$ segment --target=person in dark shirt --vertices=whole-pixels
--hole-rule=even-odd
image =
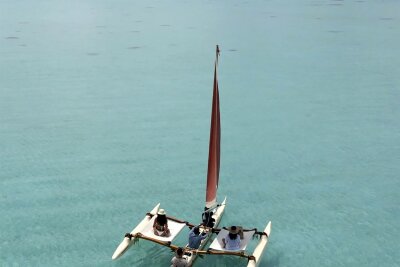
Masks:
[[[169,237],[170,235],[170,231],[168,228],[168,224],[165,210],[164,209],[160,209],[157,214],[157,216],[155,220],[154,219],[153,228],[154,234],[158,236]]]

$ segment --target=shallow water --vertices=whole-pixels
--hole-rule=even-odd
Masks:
[[[160,202],[169,214],[194,222],[199,221],[205,198],[205,180],[207,165],[213,66],[215,43],[221,46],[219,74],[222,128],[221,167],[219,197],[228,196],[228,204],[222,225],[237,224],[261,229],[270,219],[273,223],[272,234],[260,266],[398,266],[399,262],[400,175],[400,52],[400,2],[393,1],[176,1],[11,1],[0,1],[0,204],[2,215],[0,222],[0,266],[167,266],[172,255],[169,250],[144,241],[114,262],[110,258],[125,232],[129,232],[156,203]],[[209,256],[196,261],[196,266],[245,266],[246,260]],[[176,239],[178,244],[185,244],[187,230]]]

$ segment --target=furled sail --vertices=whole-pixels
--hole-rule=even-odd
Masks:
[[[217,44],[216,51],[216,56],[214,74],[213,97],[212,103],[211,126],[210,133],[209,150],[208,169],[207,178],[206,201],[206,208],[210,208],[216,206],[217,202],[216,198],[219,178],[220,160],[220,138],[221,134],[220,121],[219,96],[218,86],[217,71],[219,53],[220,51]]]

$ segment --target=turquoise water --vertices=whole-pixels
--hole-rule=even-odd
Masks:
[[[274,267],[297,266],[399,266],[400,175],[400,1],[172,1],[20,1],[2,0],[0,4],[0,209],[0,266],[167,266],[172,255],[169,250],[143,240],[117,261],[110,260],[124,233],[130,231],[154,205],[160,201],[169,214],[197,223],[204,204],[215,45],[222,47],[219,72],[222,133],[221,169],[219,197],[228,196],[228,204],[222,223],[261,228],[271,219],[273,224],[272,234],[260,266]],[[196,266],[245,266],[246,260],[209,256],[198,260]],[[185,245],[187,230],[176,241]]]

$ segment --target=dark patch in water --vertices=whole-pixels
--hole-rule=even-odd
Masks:
[[[19,24],[29,24],[29,22],[27,21],[23,21],[19,22]]]
[[[133,30],[129,32],[136,33],[140,33],[140,31],[138,30]]]
[[[90,56],[96,56],[100,54],[98,53],[90,52],[86,54]]]
[[[145,8],[149,9],[153,9],[155,7],[151,6],[148,6]]]
[[[132,50],[133,50],[141,48],[141,46],[133,46],[131,47],[126,48]]]
[[[24,44],[21,44],[18,46],[22,47],[26,47],[28,45]]]
[[[142,20],[137,20],[134,22],[138,23],[142,22]]]
[[[378,18],[381,20],[387,21],[394,20],[394,18],[390,17],[384,17],[382,18]]]
[[[166,27],[170,27],[172,25],[167,24],[163,24],[159,26]]]
[[[6,39],[12,40],[19,39],[19,37],[14,36],[10,36],[5,38]]]
[[[331,3],[333,4],[329,4],[327,5],[334,6],[341,6],[344,4],[338,3]]]
[[[360,0],[355,2],[362,3],[367,2],[365,1]]]
[[[108,26],[103,25],[100,25],[96,26],[96,28],[106,28]]]
[[[228,49],[228,51],[235,52],[238,50],[236,49]]]
[[[268,17],[272,18],[276,18],[276,16],[274,15],[272,15]]]

